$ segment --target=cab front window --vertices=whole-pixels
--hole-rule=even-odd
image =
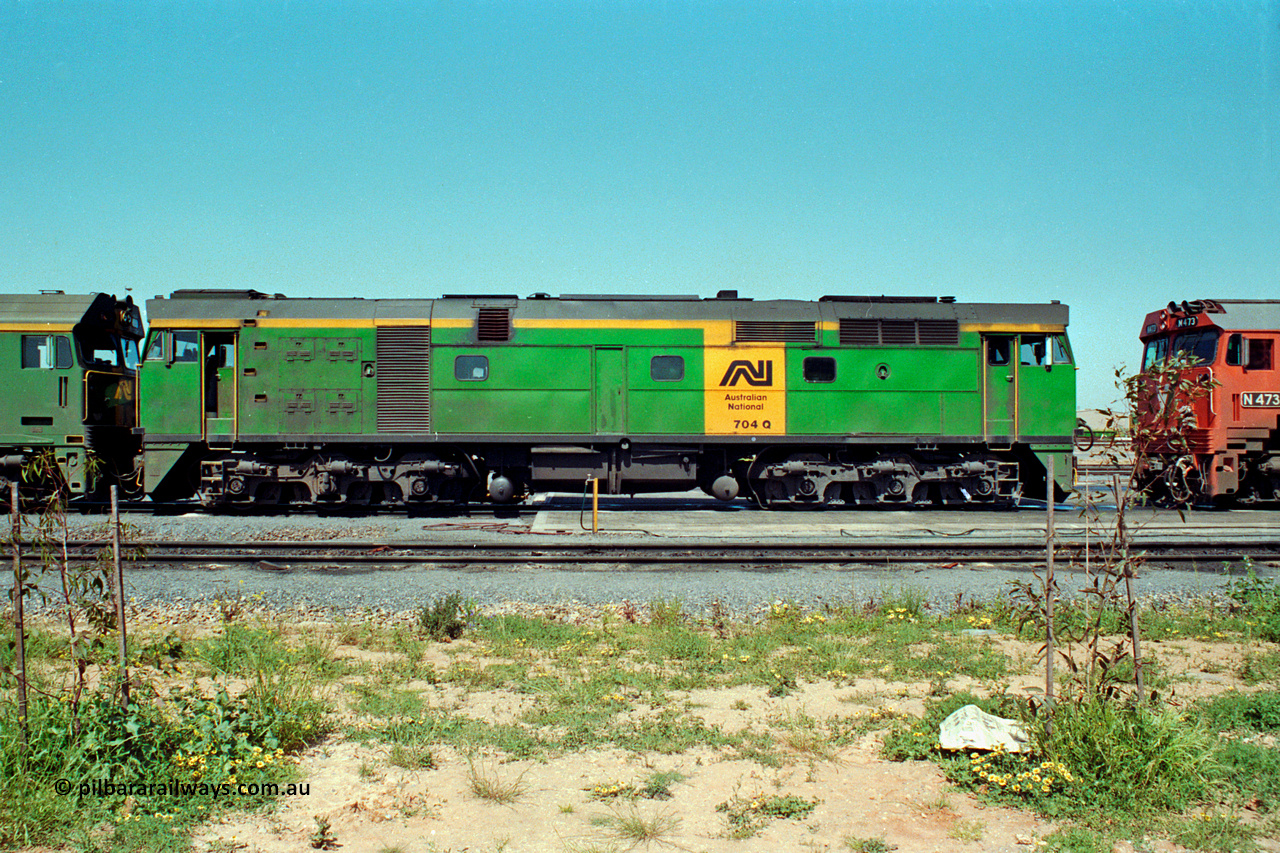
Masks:
[[[1167,354],[1168,342],[1168,338],[1160,338],[1148,342],[1145,351],[1143,359],[1143,371],[1149,370],[1154,366],[1164,363]]]
[[[1184,357],[1191,365],[1212,364],[1216,356],[1216,351],[1219,334],[1214,330],[1206,329],[1180,335],[1174,340],[1173,355]]]

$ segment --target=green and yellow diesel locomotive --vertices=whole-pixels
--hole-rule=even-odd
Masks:
[[[43,472],[64,484],[70,497],[82,497],[108,482],[131,482],[140,441],[134,394],[139,342],[144,334],[140,312],[130,296],[121,301],[108,294],[69,295],[57,290],[31,295],[0,295],[0,373],[5,397],[0,406],[0,500],[7,500],[10,482],[23,480],[23,472],[44,457],[56,471]],[[51,478],[28,477],[31,483]]]
[[[1070,482],[1076,387],[1064,304],[964,304],[937,297],[825,297],[818,301],[753,301],[725,291],[710,300],[689,296],[451,296],[422,300],[299,299],[248,291],[181,291],[147,302],[150,332],[139,376],[138,418],[145,426],[145,489],[159,501],[197,496],[204,504],[420,504],[484,499],[512,502],[532,490],[578,490],[591,477],[610,495],[700,488],[723,499],[750,498],[766,506],[1009,504],[1046,493],[1046,459],[1056,456],[1057,492]]]

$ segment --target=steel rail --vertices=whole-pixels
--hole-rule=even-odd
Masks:
[[[229,543],[204,541],[132,542],[127,547],[142,550],[136,564],[260,564],[267,568],[286,568],[279,564],[344,566],[393,566],[416,565],[466,566],[487,565],[674,565],[685,566],[730,564],[764,566],[863,564],[894,564],[944,562],[959,564],[1037,564],[1043,560],[1043,538],[1037,541],[972,543],[952,541],[832,543],[760,543],[705,541],[681,543],[503,543],[444,545],[439,543],[346,541]],[[1254,541],[1235,543],[1173,542],[1140,544],[1148,563],[1235,563],[1247,558],[1258,562],[1280,560],[1280,540]],[[68,542],[77,559],[92,559],[92,551],[106,544],[95,540]],[[1067,559],[1083,560],[1087,554],[1083,542],[1060,542],[1058,550]],[[1106,559],[1104,543],[1093,542],[1087,552],[1091,560]],[[34,549],[24,548],[24,560],[37,561]]]

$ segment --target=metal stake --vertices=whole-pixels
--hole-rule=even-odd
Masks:
[[[14,620],[16,640],[15,651],[15,672],[18,694],[18,718],[24,754],[27,747],[27,726],[28,714],[27,687],[25,667],[25,637],[24,588],[21,564],[21,512],[19,502],[19,485],[14,481],[11,485],[11,540],[13,551],[14,591]]]
[[[121,548],[121,535],[118,500],[118,486],[112,485],[110,490],[111,504],[111,522],[114,570],[112,576],[112,581],[119,638],[119,674],[121,686],[121,706],[127,710],[129,702],[129,680],[127,663],[128,659]]]
[[[1046,569],[1044,589],[1046,625],[1046,656],[1045,687],[1046,705],[1048,716],[1046,720],[1046,731],[1052,732],[1052,714],[1054,699],[1054,664],[1055,646],[1053,604],[1055,591],[1054,568],[1054,547],[1055,531],[1054,524],[1055,458],[1053,454],[1048,454],[1046,489],[1047,523],[1046,530]]]

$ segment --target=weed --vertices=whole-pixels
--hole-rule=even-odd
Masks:
[[[788,696],[797,689],[797,680],[794,672],[772,670],[769,674],[769,679],[767,695],[771,697],[778,698]]]
[[[683,602],[677,598],[667,600],[655,599],[649,603],[650,625],[668,627],[680,624],[685,618]]]
[[[678,783],[687,778],[685,774],[673,770],[653,773],[637,791],[638,796],[649,799],[664,800],[671,799],[670,786]]]
[[[835,740],[831,732],[816,719],[802,711],[795,711],[771,719],[770,723],[778,730],[778,742],[793,752],[813,759],[830,760],[834,755],[832,747]]]
[[[925,589],[903,584],[895,591],[881,590],[879,610],[886,621],[917,621],[924,617],[927,607],[928,595]]]
[[[569,841],[565,843],[565,853],[619,853],[618,848],[612,845],[603,845],[593,842]]]
[[[897,845],[889,843],[882,837],[876,837],[860,838],[852,836],[846,836],[843,840],[844,847],[853,853],[889,853],[897,849]]]
[[[981,840],[985,834],[986,826],[985,820],[959,820],[948,830],[948,837],[967,843],[973,843]]]
[[[502,805],[510,805],[520,800],[529,790],[523,773],[514,779],[502,780],[495,770],[478,767],[474,761],[468,760],[468,786],[471,793],[478,798]]]
[[[389,752],[388,760],[391,765],[407,769],[433,769],[438,766],[434,754],[428,747],[421,745],[408,746],[401,744],[394,744]]]
[[[757,795],[749,799],[743,799],[736,795],[731,799],[716,806],[716,810],[725,813],[729,826],[729,837],[739,839],[750,837],[760,831],[769,819],[805,819],[821,801],[817,800],[810,801],[794,795],[775,795],[771,796]]]
[[[624,811],[614,811],[609,814],[596,816],[591,819],[592,824],[603,829],[617,838],[637,844],[663,841],[679,829],[680,821],[678,817],[668,812],[658,811],[647,817],[633,806]]]
[[[316,814],[314,818],[316,826],[309,839],[310,846],[315,849],[328,850],[333,849],[339,846],[336,838],[331,830],[331,822],[326,818]]]
[[[1280,692],[1268,691],[1249,694],[1235,692],[1223,694],[1201,704],[1207,723],[1218,730],[1245,729],[1256,731],[1271,731],[1280,730]]]
[[[357,693],[359,697],[352,705],[352,710],[359,714],[380,718],[403,717],[416,717],[422,713],[424,706],[423,697],[417,692],[358,682],[348,688]]]
[[[460,592],[455,592],[420,607],[417,612],[419,627],[434,641],[446,641],[460,638],[472,620],[475,610],[474,605],[464,600]]]
[[[589,799],[602,801],[634,797],[636,793],[634,787],[626,783],[618,782],[610,782],[595,785],[587,789]]]
[[[1037,740],[1047,755],[1065,765],[1079,779],[1071,793],[1096,807],[1130,809],[1138,805],[1177,809],[1205,794],[1211,759],[1211,738],[1203,728],[1171,708],[1142,705],[1122,705],[1097,695],[1086,701],[1061,704],[1056,711],[1051,732],[1040,729]]]
[[[1280,810],[1280,748],[1236,741],[1229,741],[1220,745],[1214,757],[1222,783],[1238,792],[1239,797],[1245,801],[1245,805],[1263,813],[1274,813]]]
[[[1250,651],[1245,654],[1239,669],[1239,675],[1246,684],[1252,685],[1280,680],[1280,649],[1270,649],[1256,653]]]
[[[1095,830],[1084,826],[1070,825],[1061,828],[1043,839],[1046,853],[1111,853],[1113,846],[1104,836]]]
[[[1254,840],[1254,832],[1236,816],[1214,812],[1206,812],[1201,814],[1173,821],[1169,831],[1172,839],[1185,848],[1193,850],[1236,851],[1243,853],[1260,849]]]

